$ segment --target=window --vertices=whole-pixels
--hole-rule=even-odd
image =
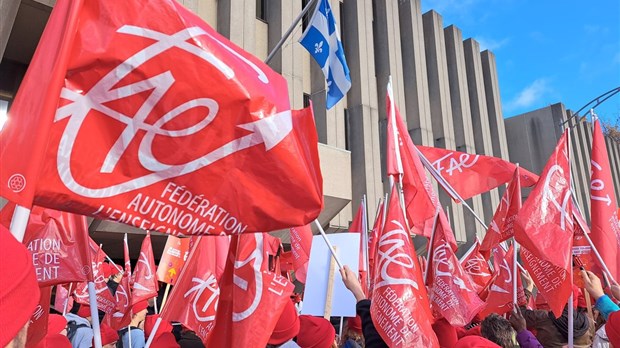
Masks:
[[[309,23],[311,17],[313,13],[312,8],[303,16],[302,21],[302,32],[305,31]],[[302,4],[302,10],[304,9],[311,0],[301,0]]]
[[[350,134],[350,116],[347,109],[345,107],[344,112],[344,116],[345,136],[345,149],[350,151],[351,149],[350,143],[351,139]]]
[[[263,21],[267,21],[267,0],[256,0],[256,18],[257,18]]]
[[[303,107],[305,108],[309,106],[310,106],[311,98],[310,94],[304,93],[303,94]]]

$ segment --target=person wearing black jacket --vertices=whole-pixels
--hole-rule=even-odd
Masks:
[[[355,297],[357,302],[356,309],[357,314],[360,316],[362,324],[362,330],[366,348],[387,348],[388,346],[381,337],[374,326],[370,313],[371,300],[367,299],[363,291],[360,283],[356,274],[345,265],[340,271],[342,279],[346,287],[352,292]]]

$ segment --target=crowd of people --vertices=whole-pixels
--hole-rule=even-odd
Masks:
[[[514,306],[512,312],[505,316],[491,314],[484,318],[476,318],[464,327],[453,327],[444,319],[439,319],[432,325],[442,347],[564,347],[568,345],[570,323],[568,306],[559,318],[554,316],[538,297],[535,309]],[[267,348],[282,347],[320,348],[341,347],[351,348],[368,347],[388,347],[375,328],[370,313],[370,300],[365,296],[357,275],[346,266],[340,270],[343,281],[357,301],[356,311],[359,316],[347,319],[340,336],[330,321],[324,318],[298,314],[298,309],[293,300],[287,303],[268,341]],[[0,273],[4,278],[0,293],[0,347],[22,348],[26,346],[30,319],[37,306],[39,289],[27,249],[13,238],[7,230],[2,229],[0,248]],[[585,288],[592,299],[592,306],[588,306],[585,296],[576,286],[573,290],[573,317],[572,322],[574,347],[620,347],[620,314],[617,302],[620,298],[620,285],[612,284],[606,293],[600,279],[593,273],[583,270],[582,275]],[[48,318],[47,335],[34,347],[65,348],[92,348],[94,335],[90,307],[75,302],[68,313],[63,316],[52,308]],[[153,329],[158,316],[153,309],[153,300],[137,302],[133,307],[131,322],[129,326],[117,332],[101,322],[100,330],[103,347],[143,348]],[[199,337],[192,331],[179,324],[163,321],[157,330],[150,348],[205,347]],[[526,297],[534,296],[535,290],[531,279],[525,273],[523,278]],[[114,270],[106,274],[111,292],[115,290],[120,277]]]

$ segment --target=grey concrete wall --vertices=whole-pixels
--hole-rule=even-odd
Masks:
[[[11,30],[17,14],[21,1],[22,0],[0,0],[0,57],[4,57],[4,52],[10,36]]]

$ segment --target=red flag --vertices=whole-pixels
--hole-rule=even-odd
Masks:
[[[73,305],[73,297],[69,295],[69,290],[60,284],[56,286],[55,296],[54,309],[58,312],[63,313],[66,303],[67,312],[69,312]]]
[[[234,236],[231,244],[230,253],[225,272],[220,283],[220,298],[214,327],[206,345],[210,347],[260,347],[265,346],[293,290],[294,286],[285,278],[276,273],[267,271],[269,258],[268,248],[274,238],[266,234],[257,233]]]
[[[420,266],[407,229],[395,186],[391,194],[385,226],[377,241],[377,249],[374,279],[374,287],[371,304],[371,316],[376,329],[388,346],[393,347],[439,347],[439,343],[431,325],[433,320]]]
[[[500,243],[510,238],[514,235],[514,222],[518,213],[522,206],[521,199],[520,171],[520,168],[517,166],[514,172],[513,177],[506,190],[495,213],[484,238],[480,249],[484,253],[488,255],[491,249]]]
[[[599,120],[597,119],[594,123],[592,146],[591,165],[591,189],[590,193],[591,201],[591,239],[609,270],[613,278],[620,282],[620,262],[618,262],[618,255],[620,252],[620,224],[613,184],[608,154]],[[601,268],[599,265],[596,269],[601,274]]]
[[[352,222],[349,228],[349,232],[361,233],[365,233],[364,228],[364,221],[365,207],[362,201]],[[366,272],[366,265],[364,259],[364,252],[363,238],[360,238],[360,244],[359,265],[359,269],[360,273],[362,272]]]
[[[38,342],[40,342],[46,336],[48,328],[48,320],[50,309],[51,291],[53,287],[40,287],[40,300],[31,317],[29,323],[27,335],[26,346],[24,347],[36,347]]]
[[[514,179],[513,174],[517,166],[500,158],[467,153],[438,148],[422,146],[417,147],[438,172],[463,199],[468,199],[472,197],[491,190]],[[535,185],[538,179],[538,176],[522,168],[519,175],[524,186],[529,187]],[[453,197],[454,201],[458,201],[457,197]]]
[[[106,324],[116,330],[118,330],[129,325],[131,321],[132,314],[132,306],[134,302],[132,298],[132,279],[131,266],[128,247],[127,235],[125,233],[123,247],[124,245],[124,271],[120,282],[117,287],[115,294],[116,305],[115,311],[105,316]]]
[[[477,238],[470,250],[461,258],[460,262],[464,270],[470,277],[473,283],[472,284],[481,298],[486,298],[486,296],[482,296],[482,294],[488,286],[493,277],[492,271],[490,269],[487,261],[480,251],[480,243]]]
[[[220,247],[222,242],[227,243],[228,237],[199,237],[195,243],[188,258],[187,266],[183,268],[169,299],[161,313],[162,320],[177,321],[196,332],[203,342],[206,341],[213,327],[220,294],[216,272],[219,262],[225,261],[228,250]]]
[[[384,212],[384,202],[385,201],[381,200],[378,207],[378,212],[374,223],[371,231],[369,235],[368,251],[369,267],[368,275],[370,279],[370,287],[367,295],[370,296],[374,287],[375,261],[376,258],[377,242],[379,235],[382,231],[382,227]]]
[[[27,207],[33,204],[126,223],[145,229],[174,234],[236,234],[304,225],[315,219],[322,209],[322,180],[319,167],[316,130],[310,108],[295,112],[290,109],[287,84],[281,75],[216,32],[197,16],[175,2],[160,0],[145,3],[137,0],[96,2],[60,0],[55,6],[49,24],[11,111],[12,117],[0,134],[1,174],[0,195]]]
[[[568,286],[559,290],[553,295],[556,306],[551,307],[556,316],[560,315],[571,291],[569,274],[572,261],[571,255],[573,234],[573,222],[571,188],[570,167],[568,145],[568,130],[560,139],[556,148],[543,170],[539,181],[518,213],[514,227],[514,237],[531,255],[529,264],[531,268],[544,273],[536,276],[528,269],[534,280],[544,281],[551,273],[561,274],[558,279],[568,279]],[[542,286],[545,298],[551,303],[550,294],[548,290],[555,287],[549,284],[537,283],[539,290]],[[559,285],[564,282],[560,281],[553,284]]]
[[[391,100],[391,85],[388,85],[388,92],[386,98],[388,120],[387,133],[387,169],[388,175],[393,175],[396,181],[400,180],[400,174],[402,174],[402,182],[406,215],[412,231],[415,234],[429,237],[432,232],[432,221],[439,203],[430,181],[426,175],[416,149],[403,122],[398,110]]]
[[[427,276],[427,280],[430,281],[429,288],[430,299],[434,313],[443,316],[452,326],[463,326],[469,323],[473,318],[486,304],[478,297],[475,285],[459,262],[451,246],[446,240],[441,223],[438,223],[436,232],[433,238],[432,249],[430,253],[431,258],[428,261],[430,265]]]
[[[293,269],[295,273],[295,278],[299,281],[305,284],[306,280],[307,272],[312,241],[312,233],[310,225],[303,225],[305,226],[295,227],[290,229],[291,250],[293,257]]]
[[[134,276],[132,294],[132,304],[157,296],[159,287],[157,278],[151,241],[150,234],[148,232],[142,243],[140,255],[135,268],[133,276]]]
[[[92,279],[92,274],[90,270],[91,258],[86,246],[88,239],[88,225],[86,217],[34,206],[31,212],[22,243],[26,246],[31,253],[37,279],[40,286],[47,286],[72,282],[80,282]],[[8,228],[16,205],[9,202],[0,213],[0,222]]]
[[[489,289],[489,293],[486,299],[487,307],[480,312],[480,317],[483,318],[491,313],[495,313],[502,315],[512,310],[513,306],[513,302],[514,274],[513,270],[514,264],[514,249],[512,244],[506,253],[499,245],[493,249],[494,259],[494,264],[496,275]],[[520,276],[517,271],[517,301],[519,305],[526,305],[526,300],[523,287]]]
[[[98,309],[108,314],[113,312],[116,306],[116,302],[106,283],[101,266],[102,261],[94,261],[103,259],[103,252],[100,247],[97,255],[92,262],[92,270],[94,278],[94,283],[97,305]],[[77,285],[74,293],[75,301],[81,304],[90,305],[89,301],[88,284],[85,282]]]

